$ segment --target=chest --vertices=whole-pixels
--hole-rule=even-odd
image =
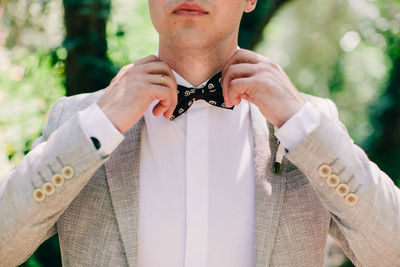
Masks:
[[[247,227],[240,228],[244,234],[251,237],[246,242],[249,253],[254,257],[254,266],[322,266],[326,239],[330,217],[316,196],[306,177],[293,165],[284,160],[282,174],[276,175],[272,170],[277,143],[270,135],[262,116],[254,111],[251,117],[250,143],[247,147],[250,157],[246,157],[250,162],[237,157],[238,161],[227,160],[224,168],[218,168],[221,159],[232,159],[233,151],[243,151],[244,143],[237,149],[229,150],[235,144],[229,141],[227,146],[216,147],[215,143],[210,144],[210,139],[218,139],[218,144],[226,142],[224,138],[215,138],[210,134],[206,147],[201,136],[193,143],[200,152],[193,164],[194,182],[202,182],[203,188],[196,193],[205,193],[205,184],[210,188],[213,182],[222,182],[219,186],[223,190],[226,179],[235,175],[223,175],[223,169],[234,169],[237,177],[248,177],[246,194],[242,195],[241,210],[252,211],[242,216],[251,220],[246,222]],[[63,258],[67,262],[82,254],[78,244],[85,244],[85,253],[92,256],[82,258],[94,260],[87,265],[102,261],[119,266],[124,265],[137,266],[141,228],[152,225],[140,223],[140,213],[144,211],[141,198],[141,186],[145,184],[141,160],[144,124],[131,132],[102,168],[98,171],[57,222]],[[223,203],[230,190],[225,190],[224,194],[208,193],[215,195],[211,201],[208,194],[206,205],[201,201],[205,198],[194,195],[193,202],[202,204],[195,209],[191,209],[193,216],[188,216],[186,204],[182,207],[167,205],[158,211],[159,215],[179,211],[177,218],[181,219],[180,223],[185,223],[188,217],[197,219],[193,226],[200,227],[210,218],[208,213],[214,209],[214,199],[220,201],[217,211],[232,211],[236,206]],[[162,146],[155,145],[145,151],[164,150],[162,162],[165,168],[155,168],[149,160],[148,170],[161,169],[182,172],[180,190],[187,190],[187,168],[186,141],[180,150],[183,156],[179,156]],[[174,183],[175,175],[165,175],[161,172],[158,177],[174,192],[179,183]],[[176,203],[188,203],[187,192],[183,194],[176,194]],[[227,228],[233,220],[231,213],[222,222],[219,229]],[[202,231],[191,231],[198,234],[199,240],[216,230],[207,229],[207,235]],[[201,178],[212,169],[213,179],[205,183]],[[172,247],[171,241],[159,243],[162,248]],[[152,201],[158,201],[157,194],[152,194]],[[182,244],[176,247],[182,251],[187,248]],[[213,250],[220,251],[225,245],[220,245]],[[155,189],[156,184],[148,183],[149,188]],[[238,240],[231,240],[231,244],[241,244]],[[206,162],[205,155],[211,156],[212,160]],[[304,259],[304,265],[299,265],[299,258]],[[149,231],[156,231],[156,227],[150,227]],[[164,136],[165,131],[160,131],[160,137]],[[164,232],[172,232],[167,226]],[[228,135],[231,131],[226,131],[222,136]],[[231,196],[240,199],[236,193]],[[193,192],[196,186],[191,186]],[[183,231],[179,236],[183,238]],[[218,157],[212,158],[215,153]]]

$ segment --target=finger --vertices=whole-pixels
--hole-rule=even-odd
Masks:
[[[242,63],[240,64],[236,64],[232,65],[227,69],[226,70],[223,77],[222,84],[223,93],[225,104],[230,108],[233,104],[232,100],[229,96],[228,91],[231,80],[238,78],[249,77],[254,75],[257,71],[256,66],[258,65],[254,64],[246,63]]]
[[[248,92],[253,88],[254,84],[253,78],[249,77],[245,77],[247,78],[239,78],[231,80],[230,84],[229,85],[229,89],[228,94],[230,99],[234,105],[236,105],[240,104],[242,96],[243,97],[247,98],[246,100],[250,99],[252,95]]]
[[[167,75],[163,74],[150,74],[146,75],[145,79],[148,83],[156,85],[166,86],[172,89],[176,89],[176,83],[174,79]],[[162,83],[162,77],[164,77],[164,83]]]
[[[163,74],[168,76],[175,80],[175,76],[173,74],[171,69],[167,63],[160,61],[157,62],[150,62],[141,66],[143,69],[143,71],[149,74]]]
[[[166,104],[160,102],[153,108],[153,112],[154,116],[158,116],[162,114],[165,114],[169,109],[169,107],[165,105]]]
[[[253,102],[253,98],[247,93],[245,93],[241,95],[242,98],[250,102]]]
[[[251,51],[243,49],[238,49],[232,56],[225,64],[222,71],[222,79],[224,83],[226,73],[229,68],[234,64],[242,63],[246,63],[255,64],[259,62],[259,58],[257,54]],[[228,95],[227,92],[228,86],[226,85],[230,83],[225,83],[225,87],[223,84],[223,92],[225,103],[228,107],[232,107],[233,103],[230,101],[229,97],[224,97]]]
[[[259,62],[259,56],[255,52],[248,50],[244,49],[240,49],[236,51],[229,60],[225,63],[223,68],[222,70],[223,74],[229,66],[233,64],[242,63],[250,63],[254,64]]]
[[[177,85],[175,81],[173,85],[173,88],[170,88],[171,100],[170,108],[167,113],[164,114],[165,118],[169,119],[171,118],[176,107],[178,102]]]
[[[140,65],[152,62],[159,62],[160,60],[157,56],[153,55],[149,55],[149,56],[143,58],[136,61],[131,64],[136,65]]]
[[[172,101],[171,91],[169,87],[158,85],[153,85],[149,88],[155,96],[155,98],[160,100],[158,104],[153,108],[153,114],[156,116],[160,116],[158,115],[163,114],[171,109],[171,105]]]
[[[166,113],[164,113],[165,117],[168,119],[171,117],[174,111],[178,101],[177,92],[177,84],[175,80],[168,76],[164,76],[165,81],[165,85],[161,84],[162,76],[164,74],[151,74],[147,76],[148,78],[148,82],[155,85],[159,85],[168,87],[170,91],[171,97],[171,102],[170,107]]]
[[[161,60],[157,57],[153,55],[151,55],[144,58],[138,60],[130,64],[123,66],[117,74],[112,81],[117,78],[118,78],[126,72],[132,69],[133,67],[141,65],[152,62],[157,62]]]

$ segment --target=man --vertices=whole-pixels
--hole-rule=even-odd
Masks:
[[[149,0],[152,21],[160,36],[158,56],[149,56],[122,68],[105,91],[61,99],[54,105],[42,137],[35,142],[32,150],[10,174],[0,181],[0,266],[11,266],[23,263],[45,239],[58,232],[63,264],[70,266],[321,266],[324,262],[326,238],[328,233],[338,240],[348,257],[358,266],[400,266],[400,193],[391,180],[354,145],[338,120],[336,108],[331,101],[300,94],[280,67],[266,58],[253,52],[236,48],[239,23],[243,12],[252,12],[257,0]],[[222,70],[222,76],[213,76]]]

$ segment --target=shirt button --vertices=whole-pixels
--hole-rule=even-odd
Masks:
[[[57,187],[61,187],[64,183],[64,179],[65,180],[63,176],[59,174],[54,174],[52,178],[52,180],[53,184]]]
[[[61,172],[64,178],[68,180],[69,179],[70,179],[74,176],[74,172],[73,168],[69,166],[66,166],[62,168]]]
[[[33,194],[33,198],[38,202],[42,202],[45,198],[45,194],[42,189],[37,189],[35,190],[34,190]]]
[[[45,183],[44,183],[42,187],[42,189],[45,194],[45,195],[49,196],[53,194],[55,191],[55,186],[51,183],[47,183],[49,182]]]
[[[318,172],[319,170],[319,175],[324,178],[329,177],[327,176],[331,175],[332,171],[331,167],[329,165],[325,164],[324,164],[320,166]]]
[[[332,174],[328,176],[327,181],[328,186],[332,187],[336,187],[339,184],[340,180],[338,176],[333,174]]]
[[[352,206],[356,205],[357,201],[358,203],[358,197],[353,193],[348,194],[345,198],[345,202],[348,206]]]
[[[349,191],[349,186],[345,184],[339,184],[336,189],[337,196],[338,195],[343,197],[347,195]]]

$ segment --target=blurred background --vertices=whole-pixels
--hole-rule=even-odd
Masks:
[[[254,13],[245,15],[241,25],[239,45],[243,48],[252,49],[274,60],[282,66],[298,89],[303,92],[330,98],[337,104],[341,118],[356,143],[367,151],[369,157],[374,161],[400,186],[400,0],[376,1],[372,0],[260,0]],[[0,178],[7,174],[29,150],[34,139],[40,135],[54,100],[62,96],[95,91],[106,87],[121,67],[147,55],[156,53],[158,37],[151,24],[146,0],[0,0]],[[44,243],[22,266],[61,266],[58,241],[56,236]],[[329,241],[326,266],[351,266],[333,241]]]

